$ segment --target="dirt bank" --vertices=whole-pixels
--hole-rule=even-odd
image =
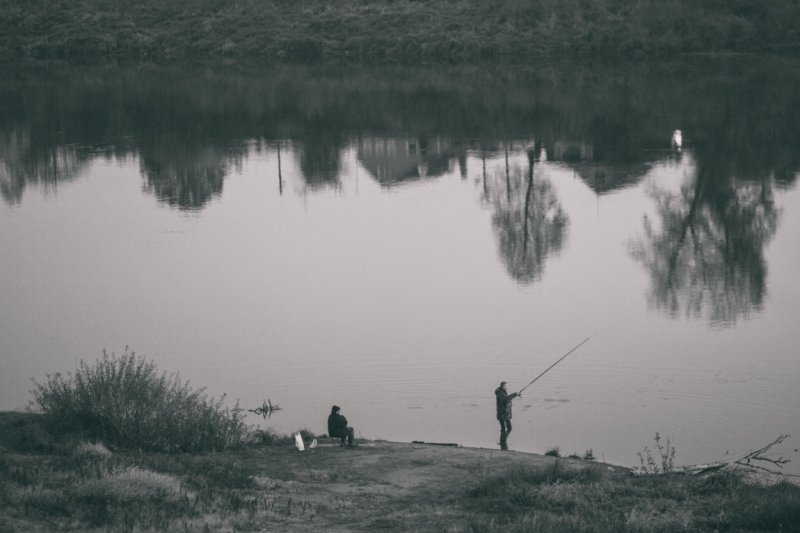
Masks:
[[[288,436],[252,441],[226,453],[172,454],[109,449],[97,443],[48,436],[31,414],[0,414],[0,533],[40,531],[109,532],[216,532],[375,531],[493,533],[637,532],[641,533],[729,531],[800,532],[800,487],[781,479],[759,484],[736,470],[725,469],[694,476],[676,474],[633,477],[626,468],[575,459],[566,459],[509,451],[361,440],[356,448],[343,448],[326,438],[319,438],[317,447],[299,453]]]
[[[471,487],[514,466],[537,468],[552,467],[556,461],[564,461],[567,468],[584,468],[588,462],[575,459],[563,459],[519,452],[377,441],[362,443],[351,449],[325,443],[312,450],[301,452],[290,449],[256,451],[247,457],[247,469],[257,473],[257,481],[285,506],[289,501],[304,502],[312,509],[328,509],[325,513],[294,513],[281,518],[279,531],[295,531],[314,524],[328,531],[378,530],[392,528],[430,530],[435,522],[441,525],[459,523],[465,515],[464,494]],[[627,468],[598,464],[610,476],[630,476]]]

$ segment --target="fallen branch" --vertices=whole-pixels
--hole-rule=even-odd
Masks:
[[[754,464],[753,461],[762,461],[773,465],[778,468],[783,468],[784,465],[791,461],[782,457],[775,459],[770,458],[763,455],[769,451],[774,446],[781,443],[791,435],[785,434],[779,436],[776,440],[761,449],[754,451],[735,461],[733,464],[749,468],[766,472],[770,474],[791,477],[800,477],[800,475],[788,474],[765,467],[758,464]]]
[[[634,468],[630,470],[632,474],[637,476],[650,475],[688,475],[697,476],[716,471],[728,466],[728,463],[722,462],[711,463],[694,465],[687,465],[675,467],[668,471],[654,470],[649,470],[646,468]]]

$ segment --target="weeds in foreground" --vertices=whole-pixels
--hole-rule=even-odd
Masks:
[[[651,474],[668,473],[674,471],[675,467],[674,463],[674,459],[676,451],[667,436],[664,446],[660,443],[661,437],[657,431],[654,439],[658,456],[658,461],[654,458],[650,449],[646,447],[641,451],[637,453],[641,463],[640,471],[644,473]]]
[[[784,481],[770,485],[751,483],[741,472],[721,471],[704,477],[684,476],[636,477],[622,476],[603,471],[599,466],[573,470],[566,469],[560,460],[551,466],[540,470],[514,468],[479,484],[468,492],[470,509],[476,514],[469,520],[467,531],[485,533],[545,532],[550,533],[585,532],[614,533],[619,532],[664,533],[676,531],[691,532],[714,531],[767,531],[800,532],[800,487]]]
[[[206,396],[203,389],[194,390],[176,374],[159,373],[154,363],[126,352],[120,356],[105,353],[92,366],[82,360],[75,372],[65,377],[59,374],[48,375],[45,383],[34,382],[32,406],[44,414],[45,426],[52,434],[66,434],[78,431],[88,439],[101,441],[114,446],[152,451],[172,451],[195,452],[221,450],[240,445],[249,431],[237,406],[231,410],[223,405],[224,397],[216,401]]]
[[[552,489],[546,487],[584,484],[597,482],[603,477],[599,467],[593,466],[577,468],[568,467],[562,458],[546,468],[536,468],[524,466],[513,467],[498,475],[487,479],[468,491],[474,509],[502,514],[511,517],[523,514],[532,506],[543,491],[547,492]],[[569,504],[564,510],[571,510]]]
[[[387,516],[409,521],[407,530],[500,533],[635,532],[639,533],[779,531],[800,533],[800,487],[784,482],[767,485],[750,483],[742,472],[721,471],[705,476],[629,476],[599,465],[556,459],[543,468],[529,467],[521,456],[515,467],[490,471],[491,463],[484,460],[476,464],[472,480],[463,470],[460,475],[472,486],[465,492],[459,482],[427,483],[423,489],[398,498],[381,493],[396,470],[348,460],[360,456],[327,446],[310,453],[298,453],[289,446],[265,446],[255,443],[236,451],[205,454],[115,453],[95,444],[76,447],[69,456],[0,454],[0,531],[42,530],[116,532],[150,531],[215,532],[274,530],[322,531],[357,523],[368,530],[399,523],[382,517]],[[405,473],[410,465],[432,464],[447,476],[459,476],[457,461],[419,461],[411,454],[409,461],[394,465]],[[327,490],[327,483],[346,483],[366,490],[361,495]],[[409,505],[417,519],[408,518]]]
[[[242,454],[212,454],[204,455],[144,453],[111,455],[77,451],[71,456],[0,456],[0,527],[6,518],[17,523],[47,524],[45,530],[87,531],[179,531],[183,532],[226,531],[261,531],[267,521],[283,521],[290,516],[312,521],[320,511],[320,505],[301,498],[280,495],[258,482],[259,469]]]

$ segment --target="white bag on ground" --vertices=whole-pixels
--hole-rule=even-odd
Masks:
[[[296,448],[300,451],[304,451],[305,448],[304,443],[302,437],[300,433],[296,433],[298,434],[295,434],[295,444]]]

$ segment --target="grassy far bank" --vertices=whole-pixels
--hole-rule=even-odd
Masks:
[[[135,452],[76,442],[51,453],[35,453],[31,448],[42,417],[28,413],[0,413],[0,528],[1,532],[54,531],[122,532],[127,531],[353,531],[546,532],[800,531],[800,488],[784,482],[770,485],[751,484],[735,472],[718,472],[702,477],[672,475],[633,477],[623,468],[579,460],[489,450],[361,441],[355,449],[339,448],[322,439],[316,449],[297,453],[289,439],[250,443],[229,452],[204,454]]]
[[[796,0],[553,0],[232,0],[74,0],[0,0],[0,60],[57,59],[78,62],[145,58],[158,61],[228,59],[261,62],[288,62],[353,61],[379,63],[518,61],[558,56],[599,57],[644,57],[716,52],[793,53],[800,49],[800,3]]]

